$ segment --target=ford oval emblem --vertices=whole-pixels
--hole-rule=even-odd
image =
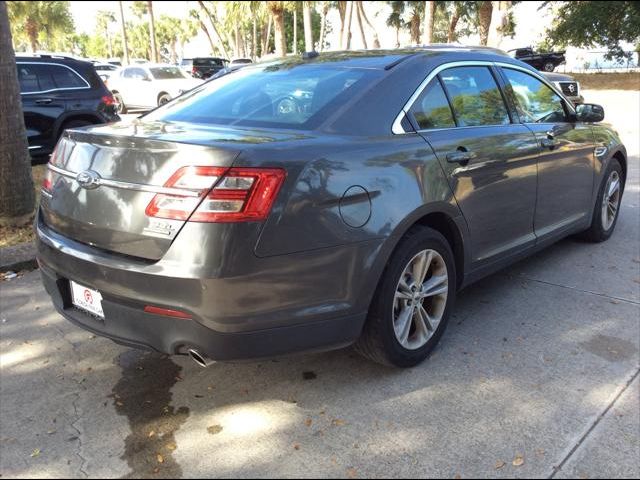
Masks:
[[[91,170],[87,170],[77,174],[76,180],[82,188],[87,189],[94,189],[100,186],[100,175],[96,172]]]

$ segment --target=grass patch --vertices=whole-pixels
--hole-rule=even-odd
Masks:
[[[24,226],[18,227],[0,226],[0,248],[11,246],[25,242],[33,241],[35,238],[32,222],[30,222]],[[36,205],[38,204],[40,197],[41,185],[46,172],[47,164],[42,165],[37,165],[32,167],[32,171],[36,201]]]
[[[592,90],[640,90],[640,72],[625,72],[623,73],[569,73],[581,84],[581,89]]]

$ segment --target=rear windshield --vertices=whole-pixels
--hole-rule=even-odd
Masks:
[[[186,78],[184,74],[180,68],[176,67],[156,67],[152,68],[149,68],[154,78],[159,80],[170,79],[182,79]]]
[[[222,59],[210,58],[196,58],[198,59],[193,59],[193,65],[198,66],[222,66],[225,64],[224,63]]]
[[[272,65],[260,67],[246,67],[218,78],[166,105],[151,112],[146,118],[153,120],[210,124],[307,129],[314,128],[356,94],[364,89],[383,74],[380,70],[309,65],[294,67]]]

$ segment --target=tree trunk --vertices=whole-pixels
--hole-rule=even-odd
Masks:
[[[361,15],[359,7],[358,9],[358,5],[356,2],[356,13],[357,21],[361,39],[362,44],[364,49],[368,48],[365,34]]]
[[[351,26],[353,11],[353,1],[348,1],[347,3],[345,17],[343,36],[341,43],[344,49],[349,50],[351,47]]]
[[[323,6],[321,22],[321,26],[319,42],[318,50],[323,52],[324,46],[325,33],[326,31],[327,17],[329,9],[329,5],[326,1],[324,6]]]
[[[312,24],[311,7],[309,1],[303,1],[303,21],[304,25],[305,45],[305,51],[309,52],[314,50],[314,46]]]
[[[447,43],[452,43],[456,41],[457,37],[456,32],[457,25],[459,21],[460,16],[459,15],[459,11],[458,13],[457,8],[453,13],[449,24],[447,41],[449,42]]]
[[[152,61],[158,63],[159,59],[156,40],[155,29],[155,24],[153,10],[153,2],[149,0],[147,3],[147,8],[149,16],[150,33],[151,47],[151,51]]]
[[[0,1],[0,96],[1,100],[0,105],[0,225],[23,225],[29,222],[34,209],[35,199],[31,168],[31,160],[29,154],[19,87],[16,71],[15,54],[13,48],[6,1]]]
[[[374,38],[373,44],[373,48],[380,48],[380,44],[377,32],[373,25],[369,21],[363,6],[362,1],[357,1],[356,4],[358,11],[361,15],[365,22],[368,26],[373,32]]]
[[[257,49],[257,21],[255,15],[253,16],[252,27],[252,34],[251,45],[252,53],[251,55],[254,62],[256,61]]]
[[[198,0],[198,4],[202,10],[206,15],[210,22],[214,32],[217,38],[220,51],[222,52],[224,57],[228,59],[229,57],[228,53],[225,46],[221,35],[216,26],[217,22],[217,18],[211,14],[206,6],[202,0]]]
[[[118,1],[119,7],[120,19],[122,36],[124,63],[124,65],[128,65],[129,63],[128,45],[127,41],[126,28],[124,17],[122,1]]]
[[[271,10],[271,14],[273,18],[274,31],[275,43],[275,52],[278,57],[285,57],[287,50],[285,31],[284,10],[281,8]]]
[[[240,29],[238,24],[236,22],[234,29],[234,57],[236,58],[240,58],[241,54],[240,49]]]
[[[423,44],[429,44],[433,43],[433,34],[435,17],[436,5],[435,1],[427,1],[425,6],[424,19]]]
[[[218,49],[217,48],[213,41],[208,29],[205,23],[198,16],[198,21],[210,44],[211,50],[211,54],[214,55]]]
[[[293,11],[293,45],[292,50],[294,54],[297,54],[297,6]]]
[[[346,14],[348,2],[346,1],[337,1],[337,6],[340,17],[341,24],[339,42],[340,40],[340,48],[341,50],[345,48],[343,43],[346,18]]]
[[[488,42],[488,38],[491,22],[493,6],[491,1],[481,1],[479,6],[478,13],[478,24],[480,39],[480,45],[486,46]]]

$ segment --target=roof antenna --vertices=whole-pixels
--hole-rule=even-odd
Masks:
[[[302,53],[302,58],[306,60],[315,58],[319,56],[319,54],[317,51],[313,50],[314,51],[306,51]]]

